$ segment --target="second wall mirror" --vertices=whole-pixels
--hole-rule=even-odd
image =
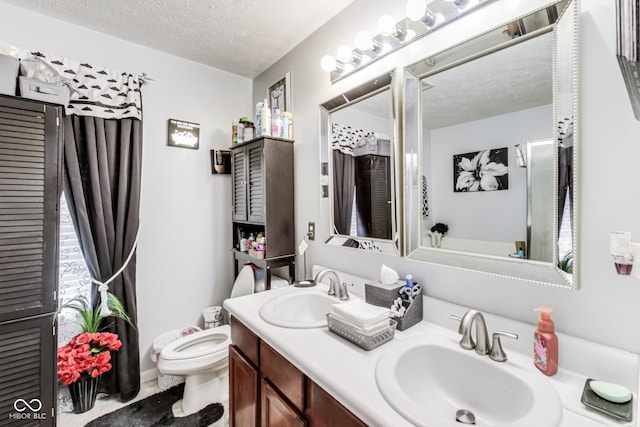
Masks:
[[[325,243],[330,245],[352,247],[364,250],[398,255],[400,249],[398,226],[399,211],[396,194],[397,148],[396,140],[397,130],[394,73],[386,73],[320,105],[320,130],[323,196],[323,224]]]
[[[577,170],[578,166],[577,109],[577,0],[563,0],[506,23],[501,26],[404,68],[404,148],[405,172],[403,186],[405,204],[404,241],[407,253],[414,259],[561,287],[578,288],[577,263]]]

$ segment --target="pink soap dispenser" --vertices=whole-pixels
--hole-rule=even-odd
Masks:
[[[534,333],[534,363],[537,368],[546,375],[551,376],[557,372],[558,364],[558,339],[554,331],[554,323],[551,317],[553,310],[547,307],[539,307],[533,310],[539,312],[541,316],[538,322],[538,327]]]

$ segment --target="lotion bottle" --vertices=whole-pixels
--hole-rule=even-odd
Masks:
[[[549,376],[553,375],[557,372],[558,364],[558,339],[554,331],[554,323],[551,317],[553,310],[547,307],[539,307],[533,310],[539,312],[541,316],[538,322],[538,327],[534,333],[534,364],[540,371]]]
[[[271,136],[271,111],[268,104],[268,100],[265,98],[262,106],[261,115],[261,136]]]

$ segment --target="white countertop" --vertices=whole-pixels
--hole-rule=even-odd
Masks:
[[[237,298],[225,300],[224,307],[235,317],[286,358],[301,371],[329,393],[369,426],[411,426],[412,424],[390,406],[379,391],[375,377],[375,368],[379,357],[389,344],[384,344],[370,351],[365,350],[329,331],[327,327],[311,329],[294,329],[274,326],[262,320],[258,312],[263,304],[276,296],[291,292],[304,292],[304,288],[287,287]],[[561,398],[564,409],[561,427],[586,427],[607,425],[630,427],[636,424],[617,421],[585,407],[580,401],[586,377],[564,369],[559,369],[557,374],[550,379]],[[394,340],[405,340],[420,335],[443,334],[455,340],[451,330],[424,320],[405,331],[396,331]],[[503,343],[509,358],[505,363],[513,364],[541,375],[533,365],[531,358],[510,349]],[[634,386],[634,423],[638,416],[637,389]],[[319,284],[315,289],[328,289],[324,284]],[[630,383],[637,384],[638,379],[634,378]]]

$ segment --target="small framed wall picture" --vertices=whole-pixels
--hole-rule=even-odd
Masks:
[[[269,86],[267,90],[267,98],[269,102],[269,106],[272,110],[276,108],[281,112],[287,111],[288,112],[292,112],[291,99],[291,73],[287,72],[283,77]]]
[[[210,150],[211,154],[211,166],[212,174],[231,174],[231,154],[230,150]]]
[[[199,136],[200,124],[172,119],[168,119],[168,146],[195,149],[199,149]]]

